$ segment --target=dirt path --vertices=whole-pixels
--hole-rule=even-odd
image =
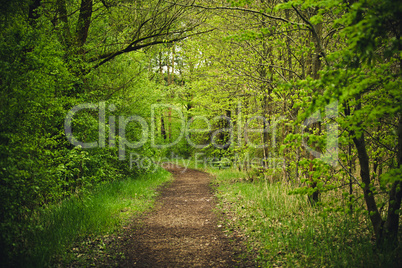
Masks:
[[[129,267],[249,267],[249,265],[241,264],[234,260],[236,253],[233,249],[233,245],[229,244],[229,240],[218,226],[216,214],[213,210],[215,206],[215,201],[209,183],[211,178],[208,174],[195,170],[188,169],[184,172],[184,168],[176,167],[166,169],[173,174],[175,179],[168,188],[163,189],[157,202],[155,210],[141,218],[129,231],[130,236],[125,247],[126,261],[120,266]]]

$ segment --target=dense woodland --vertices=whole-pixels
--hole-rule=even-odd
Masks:
[[[159,162],[191,159],[198,166],[207,164],[222,168],[235,168],[248,174],[248,181],[265,181],[270,184],[285,183],[292,185],[292,194],[307,196],[310,206],[353,216],[359,213],[368,219],[367,235],[371,237],[376,247],[391,251],[399,248],[402,183],[402,88],[401,74],[402,54],[402,2],[389,0],[319,0],[315,1],[249,0],[228,1],[142,0],[1,0],[0,5],[0,214],[1,258],[9,260],[26,253],[29,243],[25,233],[47,226],[35,226],[30,220],[38,215],[37,211],[106,183],[120,180],[129,175],[150,173]]]

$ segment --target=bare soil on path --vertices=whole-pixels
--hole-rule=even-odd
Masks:
[[[230,242],[218,222],[217,214],[214,210],[216,203],[210,184],[211,178],[209,174],[196,170],[183,168],[171,165],[165,169],[173,174],[174,180],[169,186],[162,189],[154,210],[137,219],[127,230],[127,237],[124,249],[126,258],[120,267],[254,267],[250,263],[246,264],[238,258],[241,246],[240,241]]]

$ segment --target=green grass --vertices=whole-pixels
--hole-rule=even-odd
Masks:
[[[246,174],[228,169],[224,170],[210,169],[209,172],[215,175],[216,194],[220,201],[220,208],[230,215],[226,220],[225,225],[228,231],[235,231],[245,238],[247,248],[250,253],[262,267],[397,267],[397,252],[379,252],[375,247],[367,218],[363,215],[350,215],[340,212],[330,212],[321,207],[311,208],[305,196],[287,194],[294,187],[286,183],[277,183],[271,184],[263,179],[252,182],[246,180]],[[332,199],[331,195],[322,198]]]
[[[156,187],[170,180],[170,173],[161,169],[158,172],[124,180],[111,182],[97,187],[91,192],[75,196],[66,200],[59,204],[53,205],[36,212],[30,223],[30,230],[26,236],[27,251],[24,258],[20,260],[24,267],[41,267],[48,266],[52,258],[56,255],[60,255],[67,254],[67,248],[80,239],[90,236],[106,234],[111,233],[116,230],[131,217],[151,208],[156,195]]]

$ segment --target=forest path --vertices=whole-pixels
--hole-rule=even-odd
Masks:
[[[163,189],[156,203],[155,209],[141,218],[128,231],[130,238],[125,246],[125,262],[120,266],[129,267],[251,267],[247,264],[241,264],[234,259],[238,253],[234,249],[235,245],[231,243],[218,226],[216,214],[213,210],[216,204],[209,184],[211,179],[209,174],[196,170],[183,168],[171,165],[167,170],[173,174],[174,180],[169,186]]]

